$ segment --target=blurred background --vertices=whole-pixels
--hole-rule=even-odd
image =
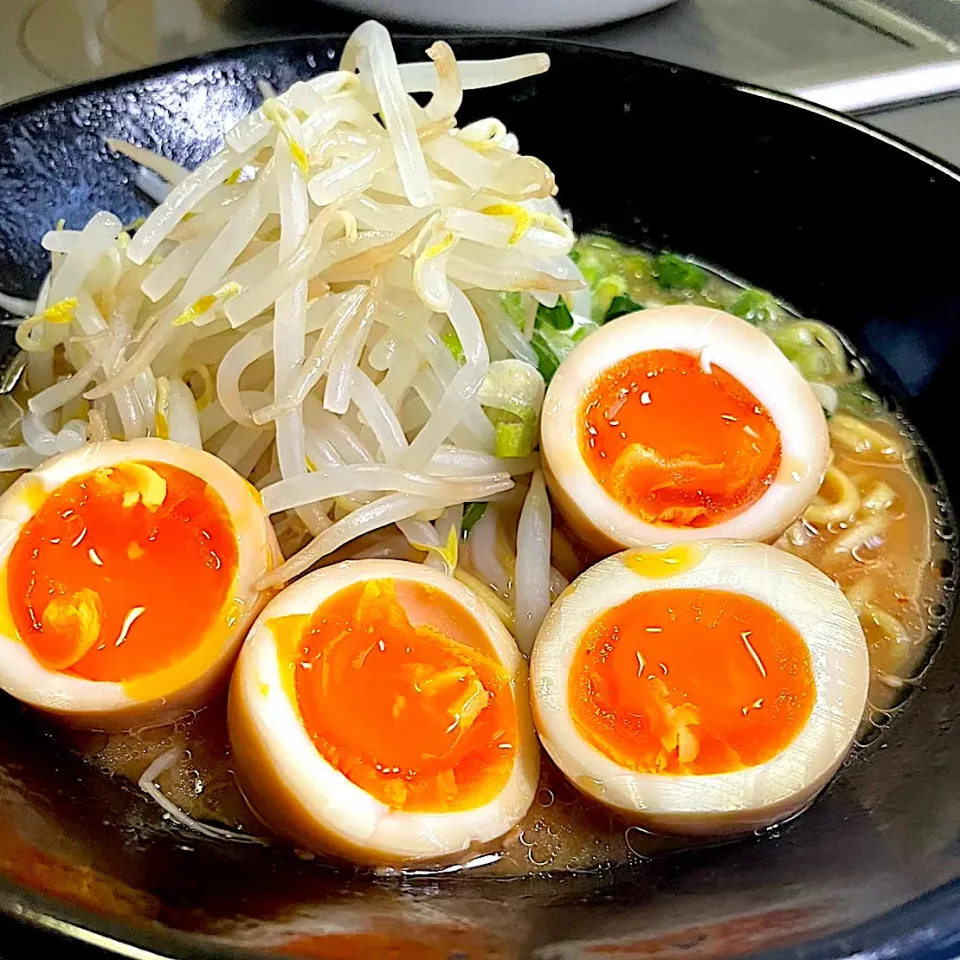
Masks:
[[[858,116],[960,165],[960,2],[953,0],[477,0],[336,0],[335,4],[306,0],[0,0],[0,103],[47,90],[234,45],[281,36],[347,31],[372,14],[397,31],[435,37],[467,32],[555,35],[579,42],[637,52],[791,92]]]

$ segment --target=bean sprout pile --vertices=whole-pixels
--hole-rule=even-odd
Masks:
[[[108,147],[138,163],[137,185],[158,204],[142,223],[126,226],[112,213],[99,212],[81,229],[53,228],[42,240],[53,261],[35,304],[5,298],[1,305],[26,315],[16,330],[26,369],[15,394],[4,397],[0,470],[21,471],[90,441],[155,436],[202,448],[222,458],[258,488],[274,520],[286,561],[267,575],[265,585],[280,585],[320,562],[350,556],[404,556],[443,566],[484,595],[528,650],[552,597],[567,583],[551,565],[551,515],[536,448],[544,381],[532,343],[537,309],[562,303],[578,323],[589,324],[590,292],[570,254],[575,238],[556,201],[554,175],[540,160],[520,153],[517,139],[496,117],[456,125],[464,91],[522,80],[549,68],[544,53],[459,64],[446,42],[430,45],[427,62],[398,65],[387,29],[372,21],[359,26],[346,45],[338,68],[274,94],[227,132],[223,148],[193,172],[131,143],[108,141]],[[469,548],[460,549],[465,517],[476,529]]]

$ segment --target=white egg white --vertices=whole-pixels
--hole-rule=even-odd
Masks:
[[[25,703],[63,719],[72,725],[89,729],[120,730],[169,722],[206,703],[224,685],[247,629],[266,601],[267,595],[255,587],[258,580],[278,562],[280,555],[273,529],[257,491],[225,463],[207,452],[165,440],[147,438],[90,444],[51,459],[16,481],[0,499],[0,688]],[[8,559],[23,527],[38,510],[48,495],[70,480],[101,468],[132,461],[148,461],[172,464],[207,482],[219,495],[232,522],[238,543],[238,566],[223,607],[187,671],[181,663],[128,683],[92,680],[51,669],[39,662],[19,635],[10,613],[6,572]],[[177,598],[173,585],[169,613],[169,631],[177,631]],[[176,571],[169,572],[172,586],[176,581]]]
[[[816,494],[828,465],[829,437],[823,411],[812,389],[769,337],[743,320],[719,310],[690,305],[654,308],[615,319],[581,342],[564,360],[547,390],[541,421],[541,453],[551,494],[567,521],[587,544],[604,553],[624,547],[710,538],[773,541],[799,516]],[[706,528],[648,524],[619,503],[599,483],[584,460],[580,446],[582,411],[585,397],[598,377],[612,366],[633,355],[655,350],[672,350],[697,356],[707,369],[715,363],[747,388],[768,411],[780,434],[782,456],[778,473],[761,497],[738,514]]]
[[[535,721],[543,746],[567,778],[579,789],[639,825],[664,832],[694,835],[720,835],[747,832],[779,822],[801,811],[829,781],[849,751],[865,709],[869,674],[867,647],[858,618],[835,583],[807,562],[764,544],[722,541],[708,541],[671,548],[656,547],[613,555],[588,570],[563,593],[550,612],[536,640],[531,662],[531,686]],[[811,714],[794,740],[768,762],[732,772],[706,775],[668,775],[641,773],[618,764],[583,737],[570,714],[569,683],[571,666],[582,635],[598,617],[643,592],[684,588],[728,591],[750,597],[771,607],[798,631],[810,652],[816,695]],[[669,557],[668,565],[658,563],[657,553]],[[636,572],[638,554],[645,573]]]
[[[247,637],[231,682],[228,717],[234,764],[243,793],[256,812],[268,825],[302,849],[333,854],[362,864],[389,865],[449,857],[502,836],[526,814],[536,793],[539,771],[539,750],[530,715],[526,665],[513,639],[493,612],[458,581],[432,568],[406,561],[369,559],[343,562],[308,575],[284,590],[266,606]],[[287,615],[312,615],[329,597],[358,582],[378,578],[421,583],[447,593],[478,624],[509,676],[519,728],[513,770],[499,794],[480,808],[440,813],[408,812],[391,808],[352,782],[319,754],[282,679],[278,641],[268,622]]]

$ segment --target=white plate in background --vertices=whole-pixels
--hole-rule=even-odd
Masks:
[[[429,25],[507,32],[514,30],[561,30],[599,25],[625,19],[666,6],[675,0],[326,0],[334,5],[359,13],[369,14],[385,18]]]

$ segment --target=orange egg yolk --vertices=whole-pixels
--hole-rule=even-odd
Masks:
[[[614,499],[646,523],[683,527],[705,527],[723,521],[758,500],[777,474],[781,458],[780,436],[771,416],[748,389],[716,364],[708,364],[708,373],[699,357],[671,350],[656,350],[630,356],[605,371],[591,386],[582,408],[580,446],[585,462],[597,480]]]
[[[490,651],[477,646],[479,627],[446,631],[425,623],[414,625],[392,579],[359,582],[335,594],[316,611],[302,635],[295,671],[295,691],[303,723],[321,755],[355,784],[393,808],[411,811],[440,812],[476,808],[492,799],[509,779],[515,756],[518,723],[508,675]],[[445,594],[423,585],[401,584],[417,607],[447,608],[447,623],[463,624],[470,616]],[[467,642],[451,638],[455,631]]]
[[[667,589],[642,593],[601,615],[581,637],[570,672],[569,699],[572,718],[584,738],[618,765],[649,774],[718,774],[758,765],[774,757],[793,741],[809,717],[816,696],[809,650],[797,630],[769,606],[742,594],[702,589]]]
[[[19,635],[43,665],[91,680],[121,682],[145,676],[175,664],[200,646],[224,605],[237,568],[238,550],[234,527],[219,494],[203,480],[184,470],[164,463],[129,462],[99,469],[71,480],[49,495],[32,519],[23,527],[10,556],[7,578],[8,603]]]

